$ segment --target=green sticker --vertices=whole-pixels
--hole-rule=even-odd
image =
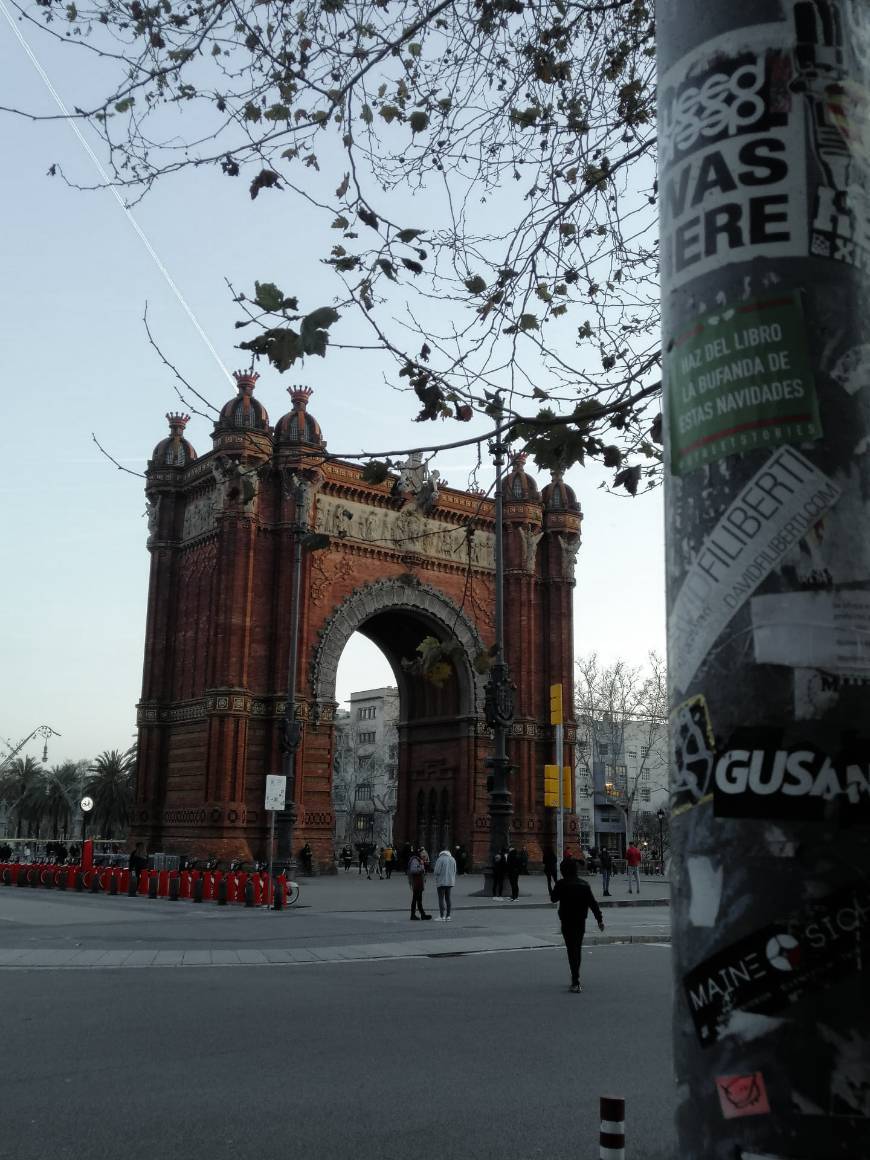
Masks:
[[[804,337],[804,322],[798,294],[793,293],[726,308],[702,316],[691,330],[675,339],[668,353],[665,366],[673,473],[680,474],[726,456],[787,443],[800,443],[819,438],[822,433],[815,388]]]

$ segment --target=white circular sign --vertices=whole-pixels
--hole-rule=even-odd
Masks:
[[[89,796],[84,796],[80,803],[80,807],[83,812],[89,812],[93,809],[94,805],[93,799]]]

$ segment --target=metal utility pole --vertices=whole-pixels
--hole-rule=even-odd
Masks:
[[[485,718],[494,735],[494,755],[486,759],[486,766],[491,770],[490,785],[490,862],[486,892],[492,893],[492,871],[496,855],[509,845],[509,826],[512,813],[512,801],[509,786],[509,776],[512,768],[507,751],[508,730],[513,719],[513,687],[504,654],[504,560],[502,470],[507,447],[503,441],[503,415],[500,409],[495,439],[490,448],[494,458],[495,472],[495,652],[488,681],[485,688]]]
[[[671,798],[678,1152],[681,1160],[835,1160],[870,1155],[870,1005],[868,997],[870,894],[870,520],[870,3],[859,0],[657,0],[657,19],[669,667],[673,765]]]
[[[286,779],[286,806],[278,813],[277,828],[277,853],[275,869],[278,874],[287,870],[291,863],[293,835],[297,818],[296,795],[297,758],[303,735],[303,724],[297,713],[297,690],[301,600],[303,540],[309,533],[308,515],[314,487],[298,472],[286,472],[285,485],[293,504],[293,522],[290,528],[293,547],[293,558],[288,679],[284,714],[281,726],[281,773]],[[270,842],[270,865],[274,845]]]

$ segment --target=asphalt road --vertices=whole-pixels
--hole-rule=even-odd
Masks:
[[[626,1096],[628,1155],[651,1160],[674,1160],[670,1044],[670,951],[665,945],[604,945],[585,952],[582,995],[569,994],[565,953],[557,948],[453,955],[444,941],[433,944],[433,956],[248,968],[5,970],[0,977],[3,1060],[0,1087],[0,1157],[7,1160],[82,1160],[86,1158],[225,1160],[303,1157],[309,1160],[402,1160],[408,1156],[453,1160],[594,1159],[598,1154],[598,1097],[609,1093]]]

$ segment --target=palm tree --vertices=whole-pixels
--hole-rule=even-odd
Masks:
[[[127,829],[133,804],[133,790],[132,779],[135,762],[135,751],[131,749],[124,752],[114,749],[100,754],[88,769],[92,776],[85,786],[85,792],[94,799],[93,814],[97,832],[102,831],[102,835],[108,839],[113,838],[113,831]]]
[[[49,823],[51,837],[56,840],[69,835],[74,825],[73,819],[78,816],[78,803],[81,796],[80,790],[83,783],[85,771],[83,762],[66,761],[60,765],[52,767],[46,775],[47,786],[46,813]]]
[[[10,808],[16,813],[16,837],[21,839],[24,822],[28,824],[28,836],[38,831],[46,806],[46,793],[45,770],[37,760],[29,756],[24,758],[19,757],[10,762],[4,770],[0,784],[0,796],[10,803]]]

